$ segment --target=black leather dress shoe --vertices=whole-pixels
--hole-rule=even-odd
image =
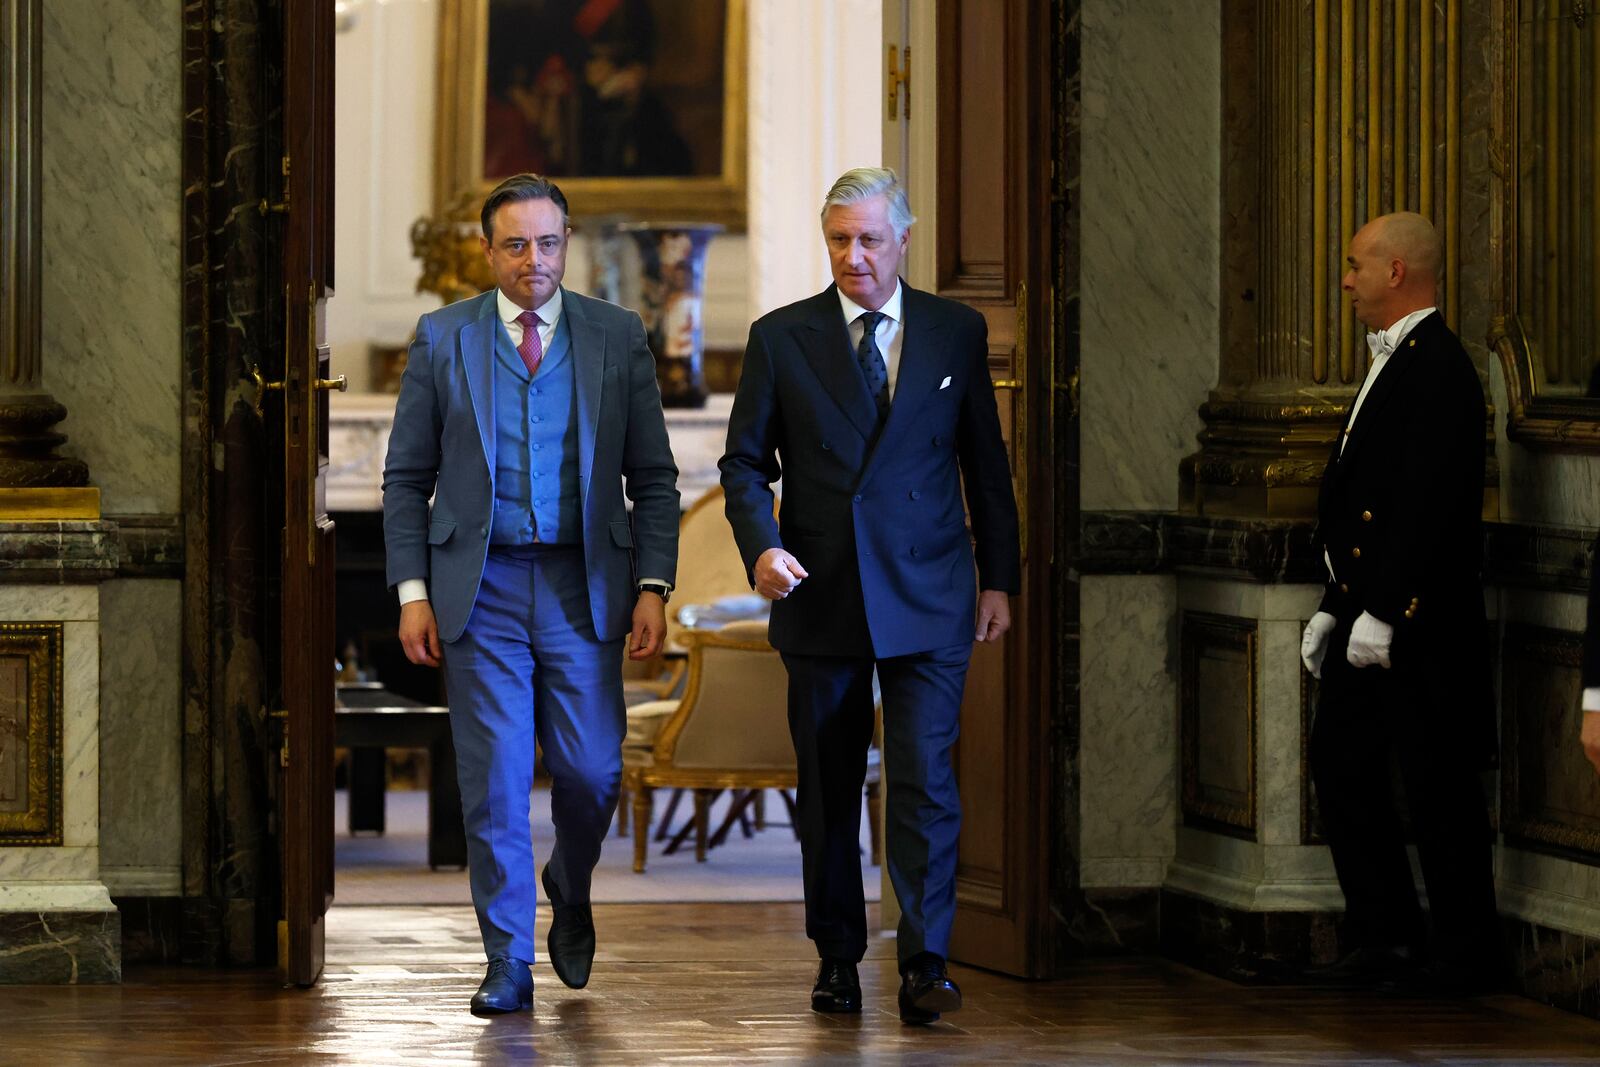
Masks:
[[[926,954],[909,961],[905,968],[898,997],[901,1021],[909,1024],[924,1025],[937,1021],[942,1013],[959,1009],[963,1003],[959,987],[948,978],[945,960],[931,954]]]
[[[1312,983],[1374,987],[1400,981],[1417,967],[1416,956],[1405,946],[1362,946],[1351,951],[1333,963],[1308,969],[1305,976]]]
[[[596,947],[595,931],[590,905],[565,904],[546,865],[541,874],[541,882],[552,911],[552,923],[547,942],[548,955],[553,969],[564,984],[573,989],[583,988],[589,980]]]
[[[1504,975],[1495,967],[1477,962],[1453,963],[1434,961],[1426,965],[1408,968],[1380,981],[1377,986],[1379,993],[1394,996],[1451,999],[1491,995],[1506,991],[1507,985]]]
[[[528,1009],[532,1005],[533,983],[529,963],[507,956],[499,955],[490,958],[486,975],[476,994],[471,998],[471,1014],[482,1016],[510,1013]]]
[[[811,996],[811,1006],[814,1011],[829,1013],[860,1013],[862,1004],[862,999],[856,963],[836,959],[824,958],[821,962],[817,978]]]

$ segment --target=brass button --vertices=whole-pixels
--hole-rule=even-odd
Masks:
[[[1411,339],[1409,342],[1409,347],[1415,347],[1417,343],[1417,339]]]
[[[1359,559],[1361,556],[1361,551],[1359,547],[1353,548],[1351,553],[1353,558]]]
[[[1340,592],[1346,594],[1349,592],[1349,588],[1347,584],[1341,583],[1339,587]]]
[[[1414,617],[1414,608],[1408,608],[1403,612],[1405,619],[1410,619]]]
[[[1363,510],[1361,517],[1364,522],[1372,522],[1373,516],[1370,510]]]

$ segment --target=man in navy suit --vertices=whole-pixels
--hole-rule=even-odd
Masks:
[[[551,800],[556,842],[540,879],[554,914],[547,949],[557,976],[574,989],[587,984],[595,947],[589,884],[618,797],[625,716],[621,677],[624,637],[632,658],[644,659],[658,651],[665,630],[664,605],[675,575],[680,498],[651,356],[638,315],[561,288],[569,235],[566,200],[557,186],[538,175],[518,175],[497,186],[483,204],[481,243],[498,288],[422,316],[409,352],[391,435],[383,482],[387,575],[401,602],[400,639],[411,662],[444,666],[467,833],[471,889],[490,965],[471,1007],[476,1015],[516,1011],[531,1006],[535,895],[529,815],[536,739],[553,780]]]
[[[972,308],[905,286],[898,276],[912,222],[904,189],[892,171],[865,167],[844,174],[827,194],[821,220],[835,284],[816,296],[777,310],[752,324],[721,466],[727,513],[754,587],[773,604],[769,634],[789,673],[788,708],[799,773],[798,803],[808,932],[822,958],[811,1006],[821,1012],[861,1011],[857,966],[868,943],[858,844],[866,753],[874,731],[873,673],[881,680],[887,783],[887,864],[902,912],[898,935],[901,1017],[924,1024],[961,1005],[960,992],[945,970],[953,918],[960,803],[950,759],[973,641],[997,640],[1010,626],[1008,595],[1020,590],[1018,518],[989,370],[985,320]],[[783,480],[782,516],[774,520],[772,482]],[[963,477],[972,536],[963,513]]]

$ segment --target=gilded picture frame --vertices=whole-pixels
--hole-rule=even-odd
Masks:
[[[0,623],[0,846],[60,846],[63,842],[63,666],[64,632],[62,623]]]
[[[617,217],[647,222],[715,222],[737,231],[745,229],[747,188],[746,0],[723,0],[720,167],[717,173],[688,176],[593,176],[552,167],[549,175],[562,187],[574,218]],[[509,174],[486,173],[485,149],[488,123],[490,43],[488,39],[494,4],[513,6],[520,0],[441,0],[436,115],[434,220],[472,221],[487,191]],[[599,9],[614,11],[627,5],[610,4]],[[685,32],[682,26],[668,25],[669,32]],[[591,5],[576,5],[580,16]],[[641,0],[635,6],[660,6]],[[658,16],[657,25],[670,22]]]

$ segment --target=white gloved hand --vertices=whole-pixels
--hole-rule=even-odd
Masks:
[[[1348,645],[1347,660],[1353,667],[1362,668],[1375,665],[1385,668],[1391,667],[1390,648],[1393,636],[1393,627],[1364,611],[1354,624]]]
[[[1301,657],[1306,670],[1315,678],[1319,679],[1329,637],[1338,622],[1330,613],[1318,611],[1308,622],[1302,635]]]

